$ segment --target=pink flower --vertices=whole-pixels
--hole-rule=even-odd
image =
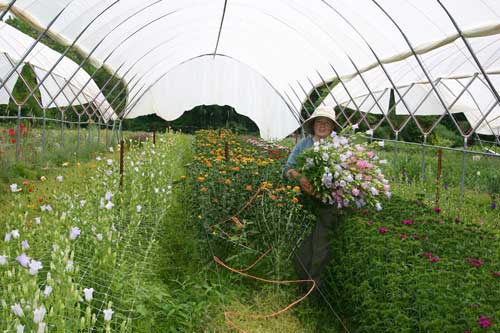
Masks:
[[[430,253],[424,253],[424,256],[428,258],[428,261],[432,263],[441,261],[439,257],[434,257],[432,253],[428,252]]]
[[[372,151],[368,151],[367,154],[367,155],[369,158],[373,158],[375,155],[376,154]]]
[[[382,180],[385,178],[384,173],[383,175],[382,173],[378,175],[378,178]]]
[[[355,188],[353,188],[351,192],[352,192],[353,196],[358,196],[360,192],[359,189]]]
[[[414,221],[410,219],[405,219],[401,221],[403,222],[402,223],[405,225],[413,225]]]
[[[381,228],[378,228],[379,233],[380,233],[384,234],[388,232],[388,229],[384,227],[379,227]]]
[[[390,189],[390,185],[386,184],[385,186],[384,184],[384,191],[389,191]]]
[[[356,163],[356,165],[359,169],[363,169],[367,168],[368,162],[364,160],[358,160]]]
[[[479,325],[483,328],[487,328],[492,325],[492,322],[490,321],[491,317],[486,316],[482,315],[484,316],[479,316],[478,321],[477,321]]]
[[[355,147],[358,152],[362,152],[365,151],[365,148],[362,146],[358,144],[358,145],[355,146]]]
[[[496,272],[492,272],[492,275],[498,277],[500,277],[500,272],[494,271]]]
[[[441,208],[437,207],[434,207],[433,209],[436,213],[440,213],[441,212]]]
[[[468,260],[470,264],[476,268],[477,268],[481,267],[484,263],[484,261],[483,259],[471,258],[466,258],[467,262]]]
[[[408,238],[409,237],[405,234],[401,234],[400,237],[401,240],[404,240]]]
[[[370,187],[370,184],[366,182],[363,182],[361,185],[362,188],[366,190],[367,189]]]
[[[365,175],[364,178],[364,180],[368,181],[372,180],[372,176],[368,175]]]

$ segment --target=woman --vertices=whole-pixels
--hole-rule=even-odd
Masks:
[[[322,272],[331,258],[329,247],[329,242],[328,233],[338,219],[334,206],[324,204],[313,198],[313,189],[309,180],[295,169],[296,165],[296,158],[303,150],[313,146],[314,143],[331,135],[335,126],[335,113],[332,107],[319,107],[303,125],[304,129],[309,135],[296,144],[290,155],[283,171],[284,176],[290,180],[294,179],[298,181],[303,192],[311,197],[313,211],[317,216],[317,222],[312,234],[305,239],[296,253],[294,265],[300,279],[313,279],[316,283],[318,290],[321,286],[321,282],[320,277]]]

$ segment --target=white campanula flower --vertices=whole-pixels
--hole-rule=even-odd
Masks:
[[[145,156],[146,152],[145,154],[145,151],[142,151],[141,154],[141,156]]]
[[[390,198],[392,194],[392,193],[388,191],[389,192],[385,192],[385,195],[388,197],[386,198]]]
[[[35,324],[42,322],[45,315],[46,311],[45,307],[43,305],[34,310],[34,318],[33,320]]]
[[[62,175],[58,175],[56,178],[58,182],[62,182],[63,180],[63,176]]]
[[[24,330],[25,326],[20,324],[19,323],[16,327],[16,333],[24,333]]]
[[[97,161],[101,161],[101,157],[99,156],[97,156],[96,159]]]
[[[379,194],[379,192],[376,188],[372,187],[371,186],[370,191],[372,194],[373,195],[375,196]]]
[[[141,205],[137,205],[136,208],[137,213],[140,213],[142,209],[142,206]]]
[[[86,200],[80,200],[80,207],[84,207],[86,203]]]
[[[109,191],[107,191],[105,195],[105,200],[110,201],[112,199],[113,195],[113,193]]]
[[[112,170],[106,170],[105,173],[106,176],[111,176],[113,172]]]
[[[7,263],[7,256],[5,255],[0,255],[0,266],[6,265]]]
[[[12,230],[11,233],[12,237],[15,239],[19,238],[20,236],[19,230],[15,229],[16,230]]]
[[[38,328],[37,333],[45,333],[46,323],[40,322]]]
[[[105,206],[105,207],[107,210],[111,210],[114,206],[114,204],[110,201],[108,201],[106,205]]]
[[[18,261],[20,265],[24,267],[28,267],[30,259],[25,253],[22,253],[22,254],[17,257],[16,256],[16,261]]]
[[[103,311],[104,315],[104,320],[106,321],[110,321],[112,318],[112,316],[114,312],[112,309],[107,309]]]
[[[5,234],[4,240],[5,242],[9,242],[12,236],[13,235],[9,232]]]
[[[332,131],[332,133],[330,135],[332,138],[337,136],[337,133],[334,131]]]
[[[102,241],[103,237],[101,233],[100,233],[96,235],[96,238],[100,241]]]
[[[340,181],[339,182],[339,186],[341,187],[345,187],[347,185],[346,181],[342,180]]]
[[[113,160],[111,159],[107,159],[107,163],[109,166],[113,164]]]
[[[51,212],[52,210],[52,208],[50,204],[46,204],[41,206],[40,207],[41,211],[44,212],[44,211]]]
[[[36,275],[40,269],[44,268],[43,267],[42,263],[39,261],[32,259],[29,263],[29,274],[32,275]]]
[[[92,288],[84,288],[83,291],[85,300],[89,302],[90,301],[93,299],[93,295],[94,289]]]
[[[378,141],[378,145],[381,147],[384,147],[385,143],[384,141]]]
[[[154,188],[154,192],[157,193],[159,193],[159,188]]]
[[[70,231],[69,239],[74,240],[81,234],[81,230],[77,227],[72,227]]]
[[[65,271],[68,272],[72,272],[74,269],[74,262],[72,260],[68,260],[66,264]]]
[[[104,208],[105,206],[104,202],[104,198],[101,198],[100,201],[100,208]]]
[[[374,132],[371,128],[370,130],[368,130],[367,129],[366,134],[371,136],[372,134],[373,136]]]
[[[346,178],[346,181],[350,183],[354,181],[354,177],[353,179],[352,175],[349,174]]]
[[[109,147],[109,152],[114,152],[114,151],[113,147]]]
[[[378,201],[375,205],[375,207],[377,211],[381,211],[382,209],[382,207],[380,203]]]
[[[16,316],[20,317],[24,316],[24,313],[19,303],[15,303],[15,304],[11,306],[11,310]]]
[[[357,124],[353,124],[352,127],[353,130],[355,130],[359,128],[359,125]]]
[[[50,285],[46,285],[43,292],[44,296],[47,297],[50,295],[53,289],[52,288]]]
[[[21,244],[22,244],[23,249],[26,250],[30,248],[29,244],[27,240],[23,240]]]
[[[22,190],[23,189],[18,188],[18,185],[16,184],[11,184],[10,187],[11,192],[18,192]]]
[[[41,218],[39,217],[35,217],[34,219],[36,224],[39,225],[41,222]]]

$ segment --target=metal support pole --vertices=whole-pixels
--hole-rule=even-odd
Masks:
[[[394,149],[393,160],[393,181],[397,180],[396,179],[397,171],[397,154],[398,156],[397,148],[397,144],[399,132],[397,131],[396,130],[395,135]]]
[[[464,143],[462,159],[462,165],[461,184],[461,202],[463,202],[464,198],[464,190],[465,192],[464,185],[465,177],[466,159],[467,140],[467,137],[464,137]]]
[[[424,180],[425,180],[425,155],[426,151],[425,150],[427,142],[427,133],[424,133],[424,139],[422,145],[422,153],[421,170],[421,179]]]
[[[43,111],[43,120],[42,139],[42,159],[46,158],[45,157],[47,140],[46,125],[46,109],[44,106]]]
[[[18,105],[17,123],[15,132],[16,136],[16,164],[19,160],[20,152],[20,139],[21,135],[20,134],[21,116],[21,109],[22,109],[21,105]]]
[[[81,120],[81,116],[82,115],[78,114],[78,118],[77,131],[77,154],[79,153],[80,143],[80,134]]]
[[[120,142],[120,180],[120,190],[124,189],[123,188],[123,180],[124,162],[124,141],[123,138]]]
[[[64,117],[65,109],[61,109],[61,121],[60,136],[61,148],[64,147],[64,123],[65,115]]]

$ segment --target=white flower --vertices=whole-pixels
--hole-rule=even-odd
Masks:
[[[106,321],[110,321],[112,318],[112,316],[114,312],[112,309],[107,309],[103,311],[104,313],[104,320]]]
[[[6,265],[7,263],[7,256],[5,255],[0,255],[0,266]]]
[[[19,323],[16,327],[16,333],[24,333],[24,330],[25,326],[20,324]]]
[[[389,199],[391,197],[392,193],[390,192],[385,192],[385,194]]]
[[[383,159],[384,160],[380,160],[379,163],[382,164],[387,164],[387,160]]]
[[[104,206],[104,198],[101,198],[100,201],[100,208],[104,208],[105,204]]]
[[[56,178],[58,182],[62,182],[63,180],[63,176],[60,175],[56,177]]]
[[[353,124],[352,127],[353,130],[355,130],[359,128],[359,125],[357,124]]]
[[[112,165],[113,161],[112,159],[108,159],[107,162],[108,165]]]
[[[43,293],[45,297],[48,297],[51,293],[53,289],[52,288],[50,285],[46,285],[48,286],[45,286]]]
[[[25,253],[22,253],[20,256],[16,257],[16,261],[18,261],[20,265],[24,267],[28,267],[28,266],[30,259]]]
[[[42,212],[45,211],[51,212],[52,211],[52,207],[48,204],[40,206],[40,208]]]
[[[113,147],[109,147],[109,152],[114,152],[114,151]]]
[[[11,306],[11,309],[14,314],[19,317],[22,317],[24,314],[22,309],[19,303],[15,303],[15,304]]]
[[[20,237],[20,234],[18,230],[16,229],[14,230],[13,231],[12,229],[11,234],[14,239],[16,239]]]
[[[109,202],[105,205],[105,208],[109,210],[113,208],[114,204],[110,201],[107,201]]]
[[[477,171],[476,175],[477,173],[477,176],[479,176],[481,175],[480,171]]]
[[[94,289],[92,288],[84,288],[83,293],[84,291],[84,297],[86,301],[91,301],[93,297],[93,295]]]
[[[367,129],[366,134],[371,136],[372,134],[373,136],[374,132],[371,128],[370,130],[368,130]]]
[[[29,244],[27,240],[23,240],[22,242],[22,246],[24,250],[26,250],[30,248]]]
[[[103,237],[101,233],[100,233],[96,235],[96,238],[100,241],[102,241]]]
[[[109,191],[107,191],[105,195],[105,200],[110,201],[112,199],[113,195],[113,193]]]
[[[384,147],[385,143],[384,141],[378,141],[378,145],[381,147]]]
[[[98,155],[96,158],[97,161],[100,161],[101,159],[100,155],[99,157]]]
[[[112,170],[106,170],[105,173],[106,176],[111,176],[113,172]]]
[[[353,179],[352,175],[348,175],[346,178],[346,181],[349,182],[349,183],[354,181],[354,177]]]
[[[346,181],[342,180],[339,182],[339,186],[341,187],[345,187],[346,185]]]
[[[159,193],[159,189],[158,188],[154,188],[154,192],[157,193]]]
[[[42,323],[39,323],[38,329],[37,333],[44,333],[45,331],[46,323],[40,322]]]
[[[372,187],[371,186],[370,191],[372,194],[373,195],[375,196],[379,194],[379,192],[376,188]]]
[[[137,172],[139,172],[139,168],[137,167],[136,167],[133,169]]]
[[[8,233],[6,233],[4,239],[5,242],[9,242],[11,238],[11,236],[12,236],[10,232]]]
[[[33,259],[29,261],[29,268],[30,266],[29,273],[31,275],[36,275],[40,269],[44,268],[43,267],[41,262]]]
[[[16,184],[11,184],[10,187],[11,192],[18,192],[22,190],[23,189],[18,188],[18,185]]]
[[[74,262],[72,260],[68,260],[66,264],[65,271],[70,272],[72,272],[74,268]]]
[[[36,217],[34,218],[36,225],[37,223],[37,225],[41,223],[41,218],[40,217]]]
[[[43,305],[34,310],[34,320],[33,318],[34,323],[38,324],[38,323],[42,322],[45,315],[46,311]]]
[[[136,208],[137,213],[140,213],[142,209],[142,206],[141,205],[137,205]]]
[[[375,206],[377,211],[381,211],[382,209],[382,207],[380,203],[378,201]]]
[[[475,161],[479,161],[481,158],[481,156],[479,155],[473,155],[472,160]]]
[[[80,207],[84,207],[86,203],[86,200],[80,200]]]
[[[81,230],[77,227],[72,227],[70,231],[69,239],[74,240],[81,234]]]

